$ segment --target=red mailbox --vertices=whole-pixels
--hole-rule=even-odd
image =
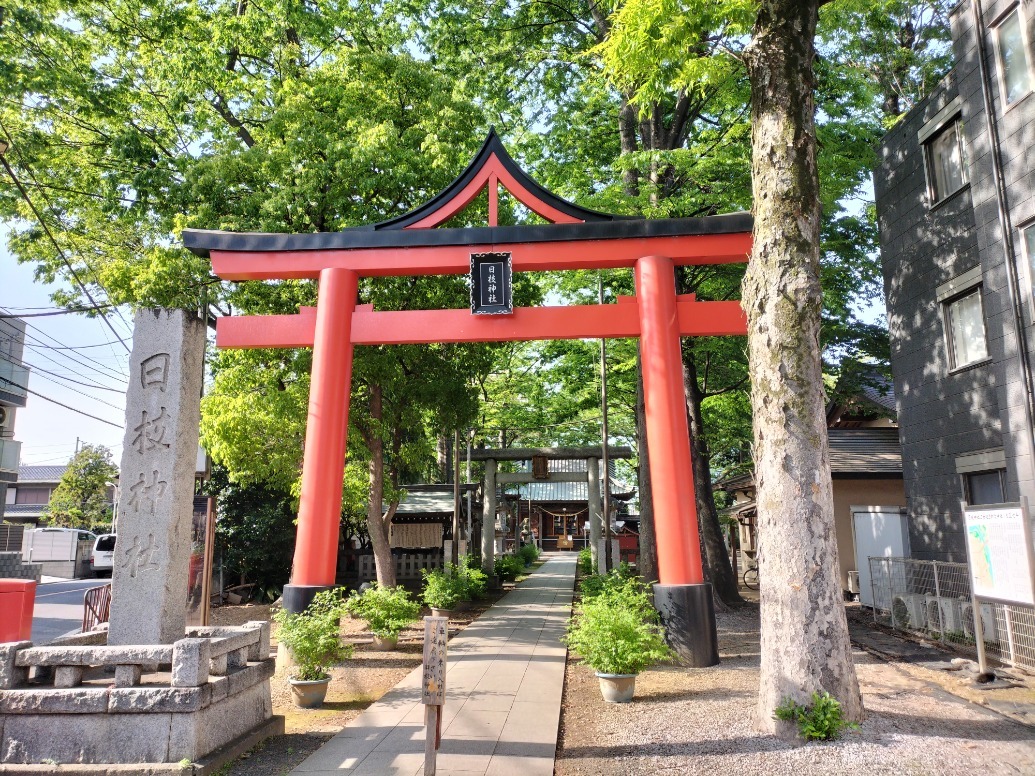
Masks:
[[[0,579],[0,643],[27,640],[31,638],[32,623],[36,588],[36,582],[32,580],[14,579]]]

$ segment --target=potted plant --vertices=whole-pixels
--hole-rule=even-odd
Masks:
[[[402,629],[418,620],[420,605],[415,601],[411,600],[406,590],[401,587],[383,587],[375,583],[360,595],[355,593],[346,600],[345,607],[349,614],[365,621],[374,636],[373,646],[378,649],[394,649],[397,644],[398,636]]]
[[[291,613],[284,609],[277,610],[273,619],[278,625],[277,635],[278,643],[286,646],[290,652],[294,663],[293,671],[288,680],[291,686],[294,704],[304,708],[316,708],[324,702],[330,679],[328,668],[352,656],[352,646],[341,643],[339,636],[340,619],[343,608],[343,603],[339,590],[329,590],[317,594],[307,609],[301,613]]]
[[[486,592],[488,585],[488,576],[479,566],[475,558],[469,555],[461,557],[457,570],[457,575],[463,590],[463,601],[473,601],[482,597]]]
[[[518,575],[524,569],[524,563],[518,556],[507,554],[509,555],[499,555],[494,560],[493,570],[496,576],[505,581],[514,581]]]
[[[448,617],[453,610],[457,609],[464,598],[466,593],[464,580],[460,577],[459,569],[451,564],[447,564],[447,568],[442,570],[422,571],[425,583],[423,598],[426,604],[431,608],[432,616],[438,617],[443,616]]]
[[[641,670],[673,656],[664,639],[658,615],[651,604],[647,586],[636,578],[629,579],[613,574],[608,577],[599,593],[590,598],[583,598],[568,626],[566,642],[596,672],[604,700],[610,702],[630,702],[634,696],[636,676]]]
[[[540,554],[539,550],[534,544],[526,543],[519,548],[518,553],[526,568],[530,566],[538,559]]]

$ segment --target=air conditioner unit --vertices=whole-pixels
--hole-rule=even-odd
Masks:
[[[963,631],[960,602],[958,599],[928,595],[926,599],[928,626],[929,630],[939,633],[958,633]]]
[[[13,428],[15,411],[12,407],[0,406],[0,431],[4,432],[9,431]]]
[[[851,570],[847,572],[848,584],[848,591],[853,594],[859,594],[860,590],[859,585],[859,572],[856,570]]]
[[[907,593],[894,596],[892,602],[892,611],[894,623],[897,627],[913,629],[923,629],[927,623],[927,614],[926,599],[924,595]]]
[[[983,638],[985,642],[991,642],[998,641],[998,630],[994,610],[991,604],[983,603],[980,608],[982,623]],[[973,601],[961,597],[960,606],[962,630],[965,636],[972,639],[976,638],[975,634]]]

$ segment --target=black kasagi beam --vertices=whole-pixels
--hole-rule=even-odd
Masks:
[[[470,278],[471,304],[471,313],[477,315],[513,314],[512,274],[512,258],[510,252],[482,253],[471,254],[471,274]]]

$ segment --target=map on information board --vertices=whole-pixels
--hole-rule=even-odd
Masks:
[[[1032,550],[1026,523],[1026,511],[1019,506],[1003,506],[988,509],[966,508],[964,512],[968,553],[973,595],[1006,602],[1035,605],[1035,592],[1033,588]]]

